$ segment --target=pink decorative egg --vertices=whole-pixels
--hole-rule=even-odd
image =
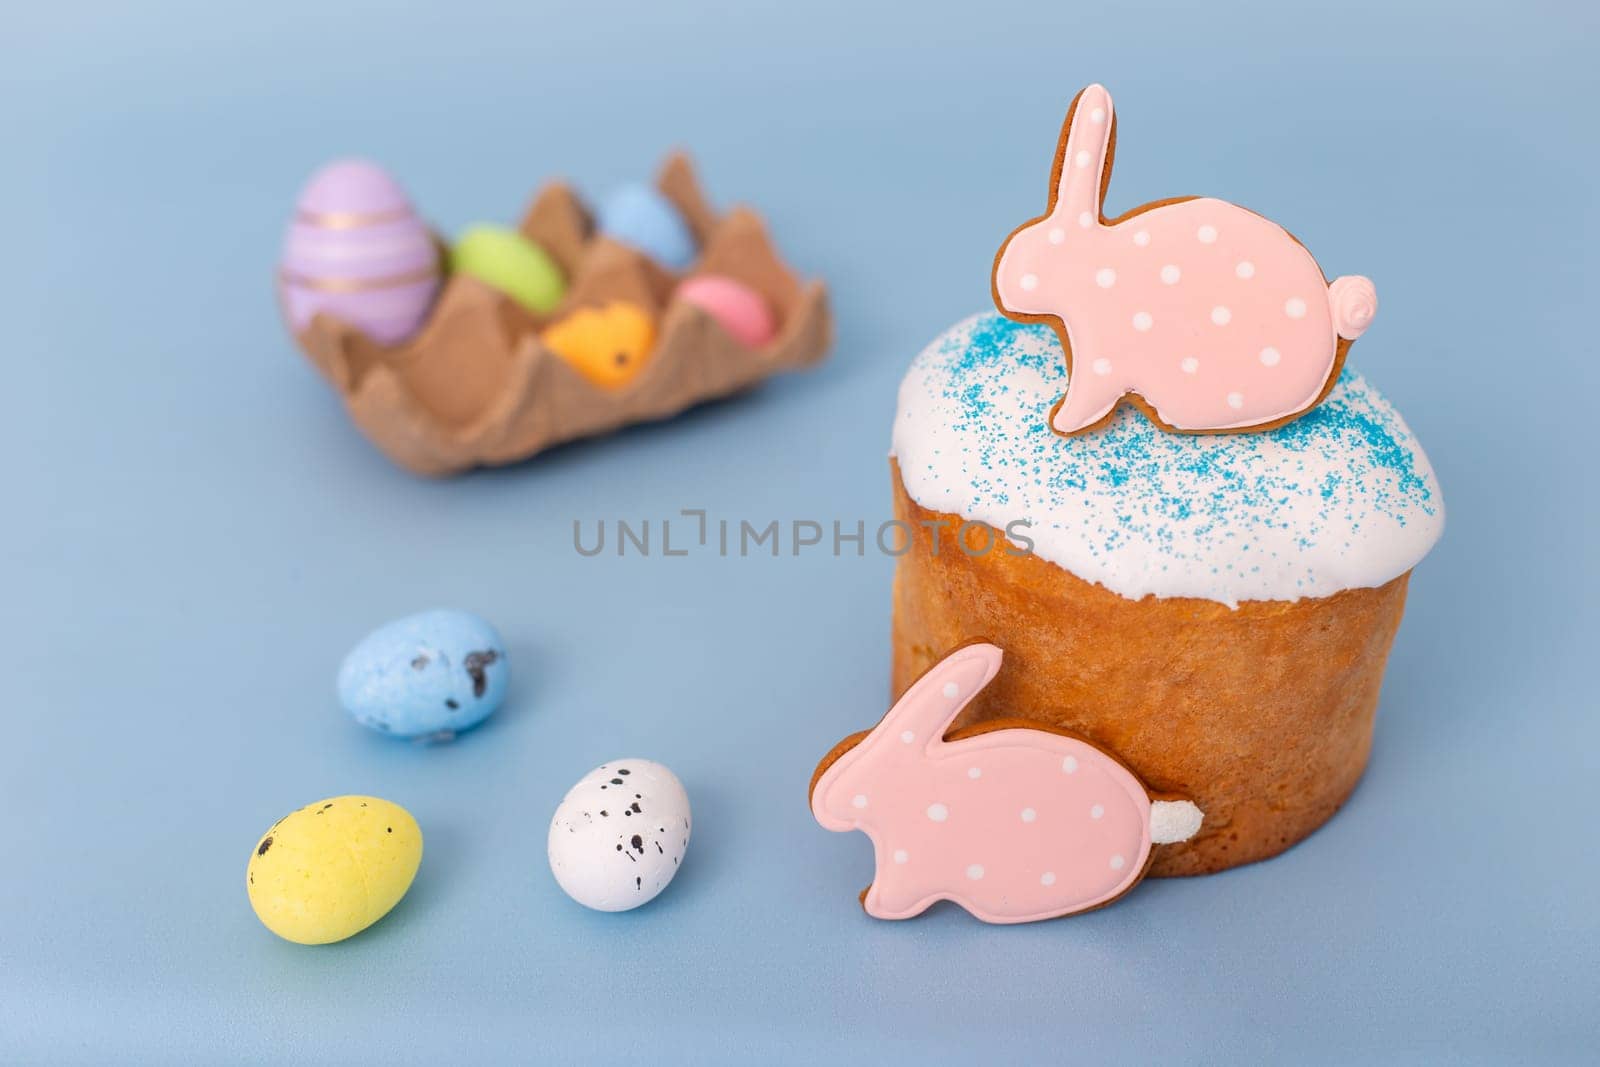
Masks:
[[[279,282],[283,306],[294,330],[303,329],[317,313],[327,313],[386,345],[404,341],[420,329],[441,285],[439,250],[428,227],[418,218],[403,190],[380,166],[361,160],[341,160],[327,165],[313,175],[301,193],[284,245]]]
[[[729,277],[718,275],[702,275],[685,280],[676,290],[676,296],[702,309],[718,322],[728,333],[745,346],[753,348],[763,346],[775,336],[777,328],[772,310],[764,298],[750,287]]]

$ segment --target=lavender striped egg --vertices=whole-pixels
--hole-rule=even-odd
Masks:
[[[405,341],[421,328],[441,284],[440,256],[431,232],[416,214],[402,189],[381,167],[363,160],[342,160],[328,164],[314,174],[301,193],[285,240],[280,276],[283,307],[294,330],[303,330],[317,313],[326,313],[355,327],[383,345]]]

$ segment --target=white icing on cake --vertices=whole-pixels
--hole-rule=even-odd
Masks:
[[[1066,389],[1064,358],[1055,334],[1043,325],[1022,325],[990,312],[962,321],[917,356],[901,385],[892,446],[908,496],[927,510],[957,514],[1002,529],[1024,519],[1037,556],[1125,597],[1199,597],[1234,606],[1245,600],[1292,600],[1381,585],[1413,568],[1439,539],[1444,523],[1443,499],[1428,459],[1399,415],[1361,376],[1346,368],[1325,403],[1289,425],[1258,434],[1182,435],[1165,433],[1125,405],[1105,428],[1067,439],[1048,429],[1049,411]]]

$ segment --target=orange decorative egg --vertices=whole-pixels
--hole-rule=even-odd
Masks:
[[[615,300],[602,306],[580,308],[547,329],[541,336],[542,342],[592,383],[603,388],[616,389],[631,381],[648,362],[655,339],[655,323],[646,310],[633,303]]]

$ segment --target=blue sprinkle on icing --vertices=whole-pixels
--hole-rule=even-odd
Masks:
[[[907,490],[921,505],[1002,526],[1024,519],[1039,555],[1125,596],[1196,596],[1232,604],[1247,599],[1293,599],[1382,584],[1415,566],[1442,533],[1444,508],[1430,462],[1399,415],[1360,375],[1346,367],[1324,404],[1286,426],[1259,434],[1183,435],[1166,433],[1125,405],[1102,430],[1064,439],[1048,427],[1050,410],[1065,391],[1067,376],[1058,340],[1047,326],[1019,324],[989,312],[954,326],[917,357],[902,384],[893,445]]]

